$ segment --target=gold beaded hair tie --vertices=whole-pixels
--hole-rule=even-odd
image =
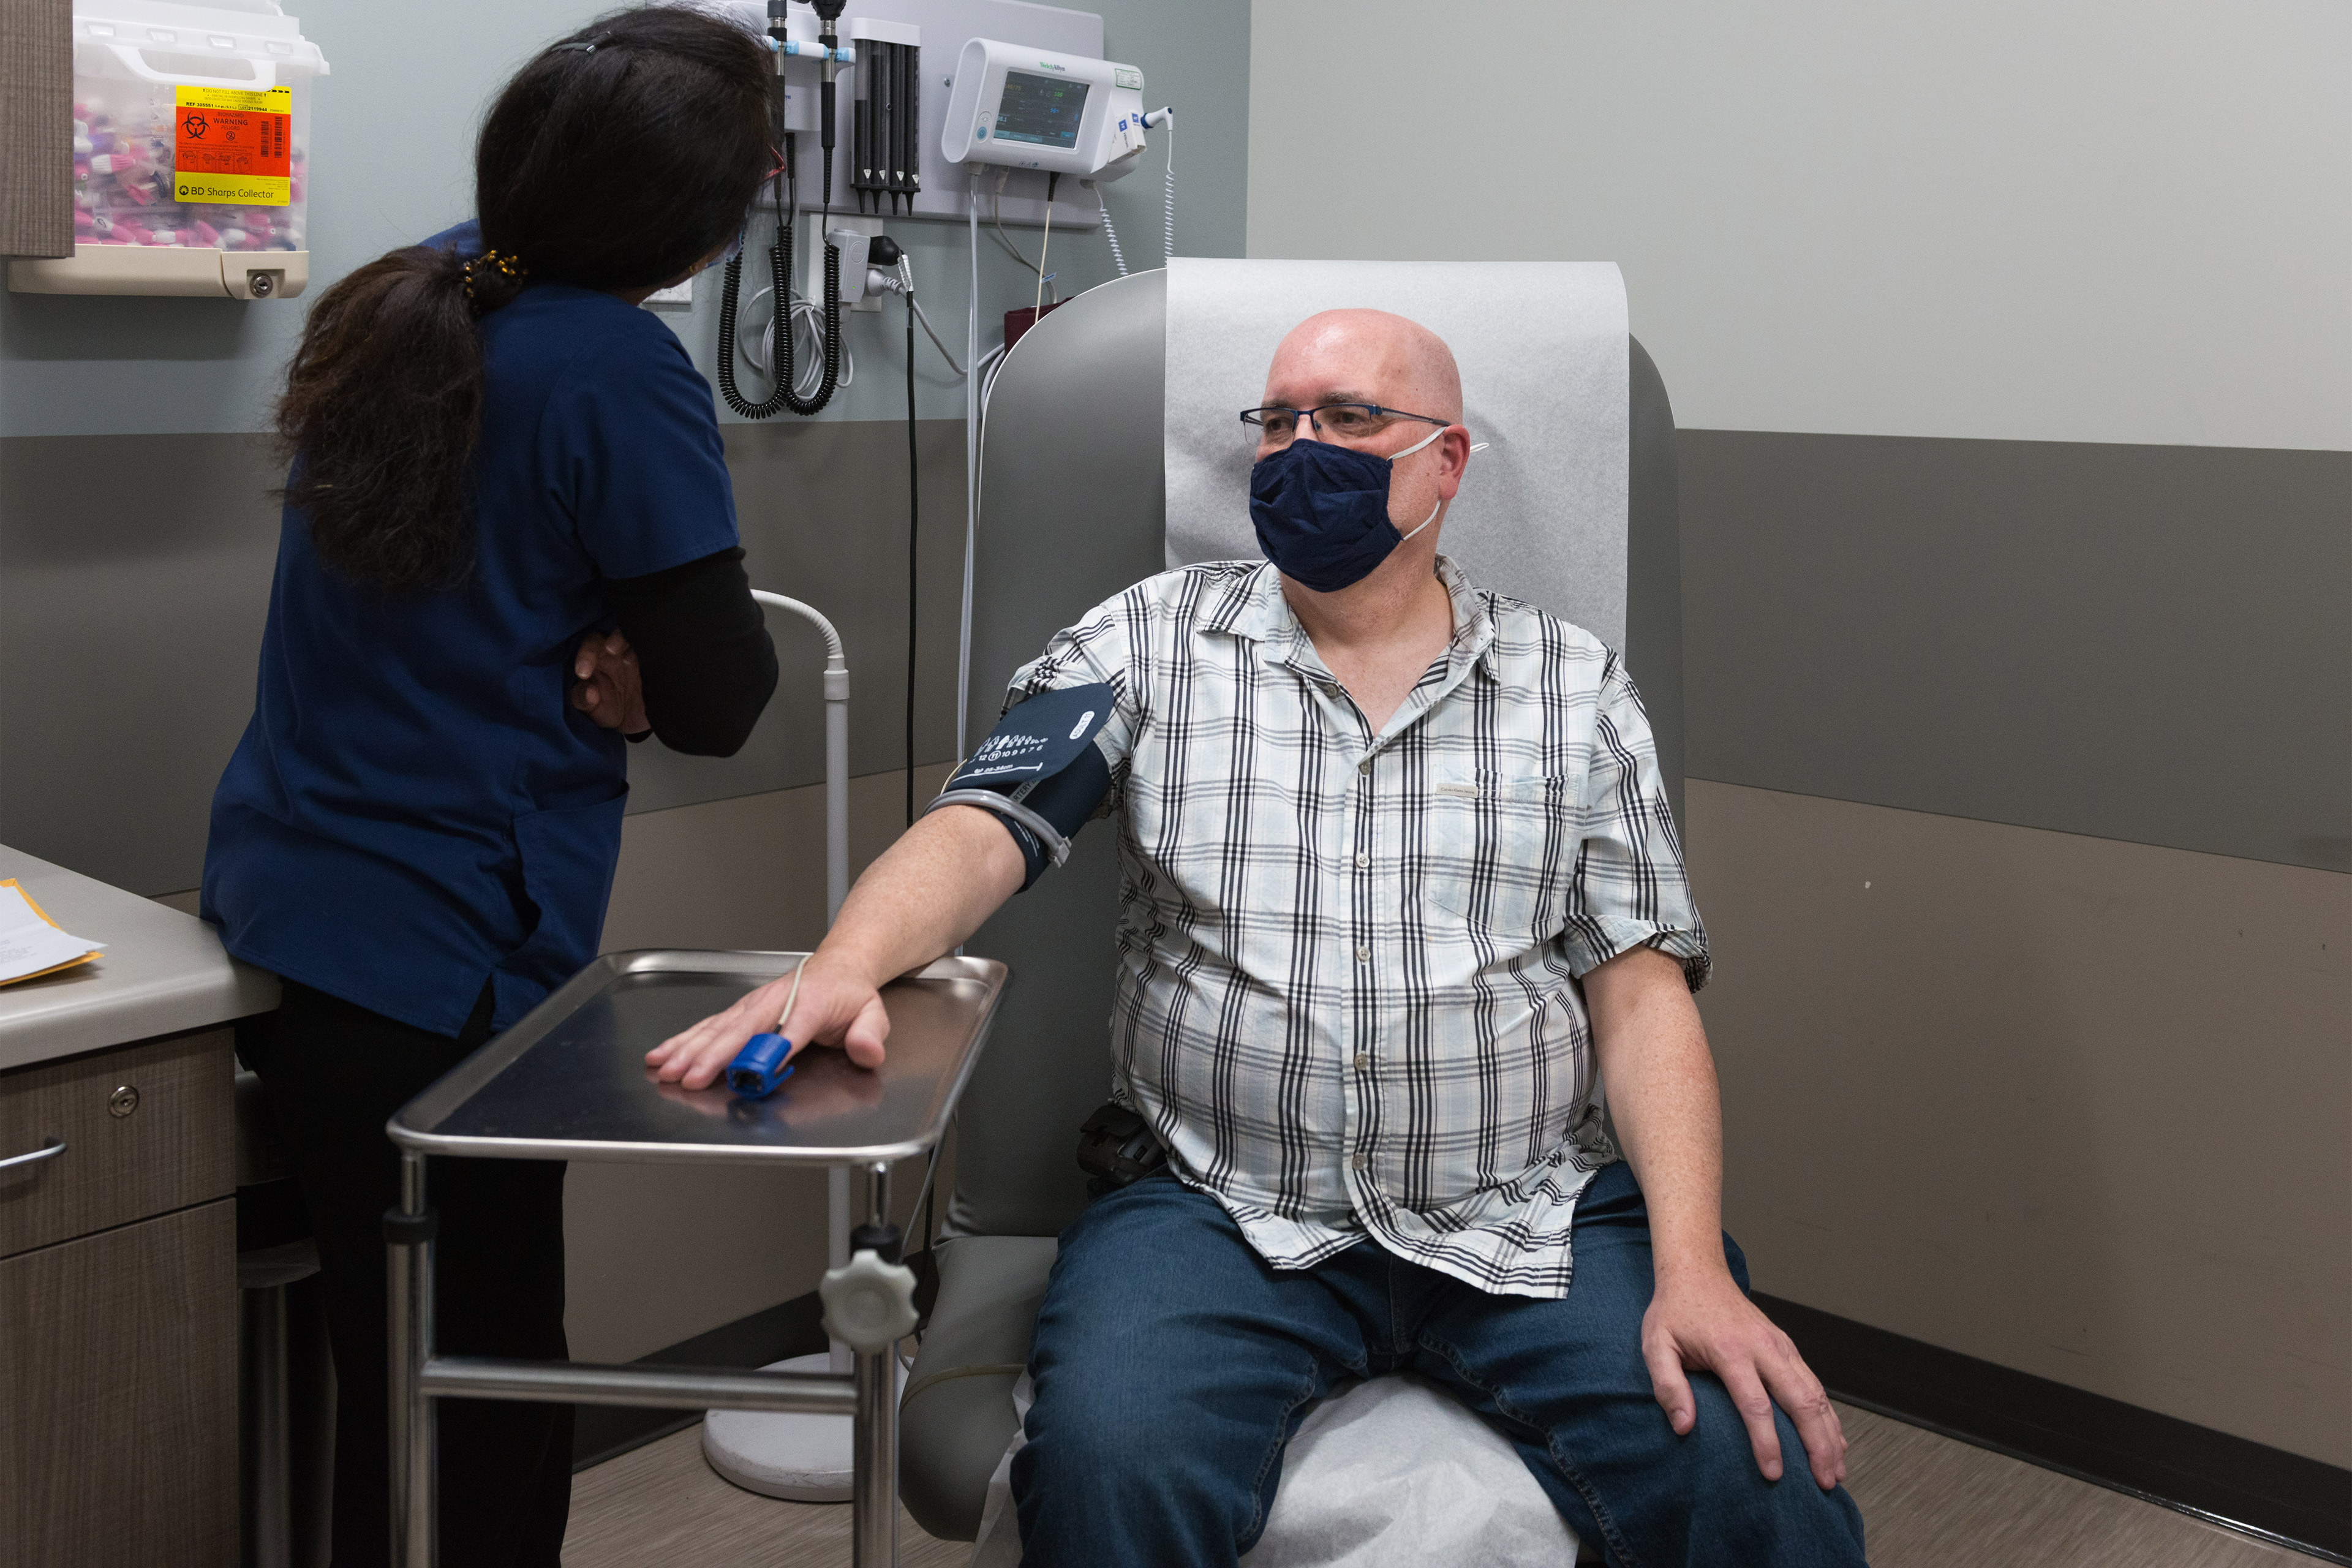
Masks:
[[[492,248],[467,261],[464,268],[464,291],[468,300],[475,296],[475,268],[484,266],[490,267],[509,280],[520,280],[528,276],[528,268],[515,257]]]

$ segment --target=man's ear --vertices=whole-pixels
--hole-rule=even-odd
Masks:
[[[1457,495],[1465,471],[1472,444],[1467,430],[1458,424],[1447,427],[1438,439],[1437,447],[1443,455],[1438,481],[1441,498],[1449,501]]]

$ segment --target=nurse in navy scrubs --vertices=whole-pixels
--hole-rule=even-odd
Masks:
[[[739,749],[773,689],[777,667],[745,574],[711,391],[669,329],[638,302],[726,253],[772,163],[769,55],[743,31],[685,11],[646,10],[612,16],[533,58],[495,100],[477,146],[477,222],[360,268],[319,300],[290,367],[278,426],[292,457],[254,716],[215,796],[202,904],[234,954],[284,979],[274,1023],[240,1038],[289,1146],[320,1246],[339,1393],[333,1533],[338,1568],[383,1568],[388,1558],[385,1282],[380,1216],[396,1199],[387,1117],[594,956],[619,847],[630,739],[718,756]],[[454,1354],[564,1355],[562,1165],[457,1160],[437,1174],[440,1342]],[[440,1411],[442,1563],[557,1566],[570,1497],[571,1407],[457,1400]]]

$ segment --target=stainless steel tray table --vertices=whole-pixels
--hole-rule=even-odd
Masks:
[[[639,1163],[769,1162],[852,1169],[854,1210],[872,1225],[888,1224],[890,1163],[936,1150],[987,1036],[1008,972],[996,961],[948,957],[883,988],[891,1026],[885,1065],[868,1072],[833,1049],[803,1052],[780,1090],[764,1101],[738,1100],[720,1085],[698,1092],[656,1083],[642,1060],[646,1050],[758,984],[791,972],[800,954],[648,950],[603,956],[392,1118],[386,1131],[402,1152],[401,1208],[387,1215],[392,1351],[393,1502],[395,1561],[404,1568],[430,1568],[437,1554],[434,1400],[451,1397],[846,1414],[854,1416],[854,1563],[866,1568],[897,1562],[897,1424],[891,1349],[858,1352],[848,1376],[436,1356],[433,1319],[433,1214],[426,1202],[425,1159],[436,1155]]]

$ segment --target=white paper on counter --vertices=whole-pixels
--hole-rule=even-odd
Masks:
[[[0,984],[28,977],[66,965],[103,949],[104,945],[70,935],[49,923],[14,880],[0,883]]]
[[[1166,561],[1171,568],[1213,559],[1260,559],[1246,505],[1252,455],[1237,414],[1260,403],[1272,351],[1288,330],[1319,310],[1366,306],[1406,316],[1430,328],[1452,347],[1463,378],[1465,426],[1490,449],[1473,455],[1461,491],[1444,519],[1440,546],[1475,583],[1565,617],[1616,648],[1624,645],[1628,483],[1628,312],[1622,274],[1613,263],[1405,262],[1176,259],[1168,266],[1165,404]]]

